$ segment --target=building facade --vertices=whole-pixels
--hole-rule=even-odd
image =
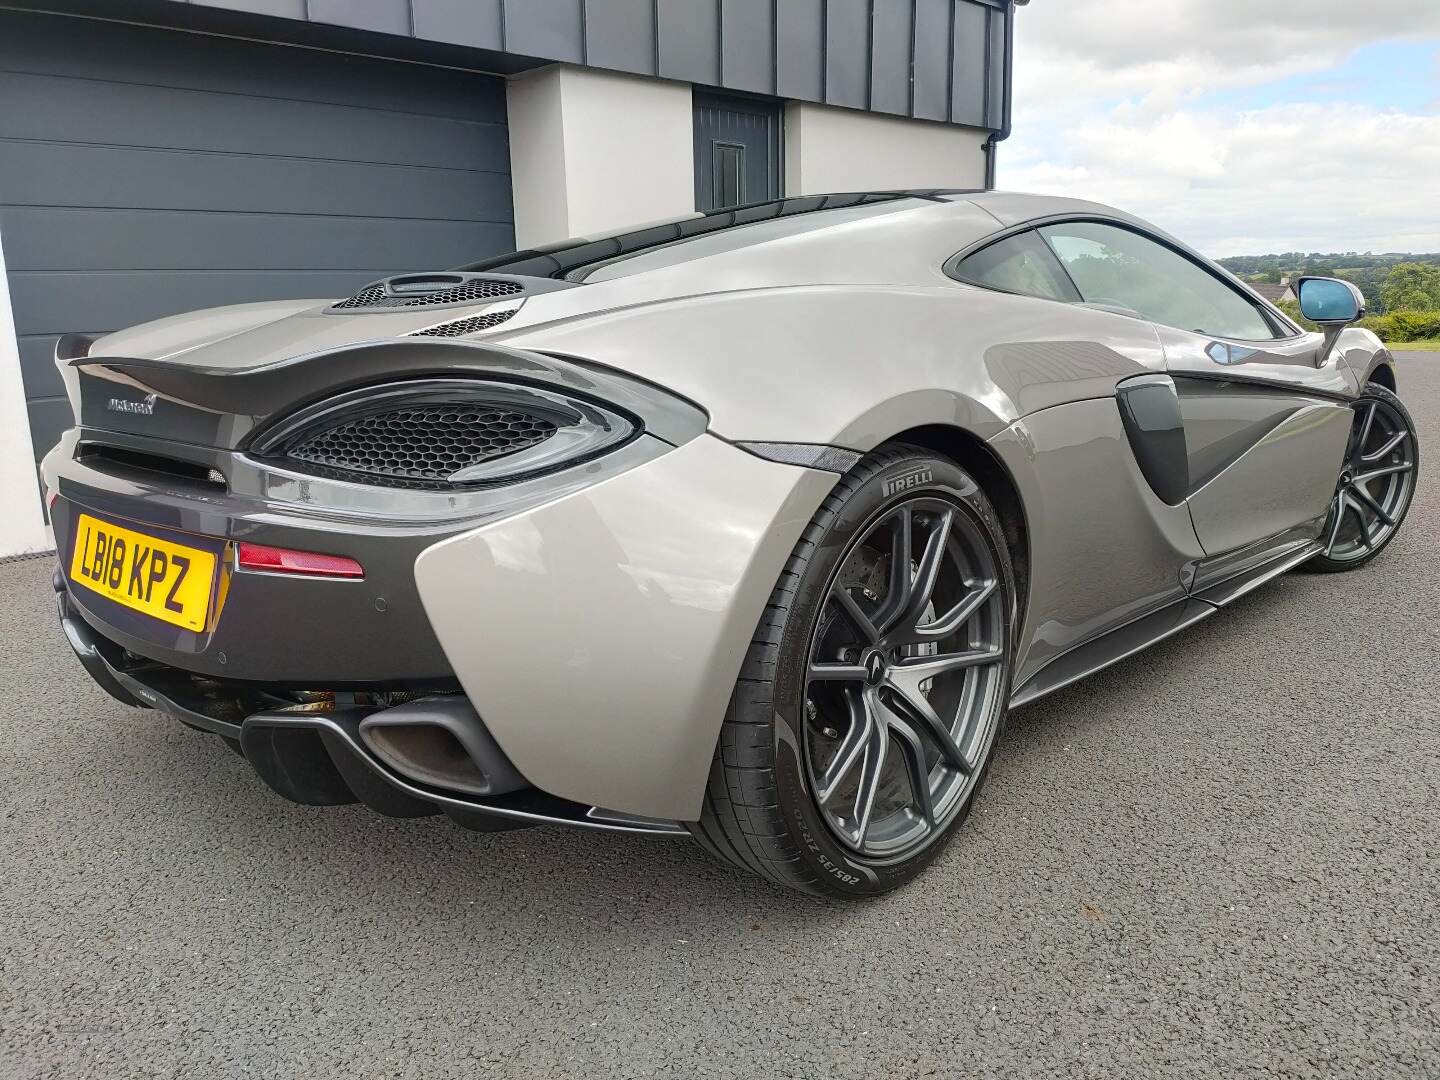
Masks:
[[[1013,0],[40,0],[0,4],[0,555],[49,548],[34,466],[71,419],[52,355],[59,334],[101,332],[195,308],[285,297],[335,297],[396,271],[446,268],[499,252],[782,195],[880,188],[989,186],[996,142],[1008,133]]]

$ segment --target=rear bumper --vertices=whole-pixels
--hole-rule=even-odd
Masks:
[[[291,504],[263,503],[226,492],[205,496],[93,472],[66,441],[46,462],[46,484],[60,495],[54,518],[63,567],[68,564],[77,507],[147,528],[349,556],[366,568],[363,581],[309,580],[233,571],[220,615],[203,634],[157,623],[58,576],[72,644],[96,680],[122,700],[139,701],[241,742],[248,714],[217,717],[166,691],[174,672],[181,690],[192,692],[196,676],[264,692],[281,705],[295,704],[301,692],[369,694],[388,704],[401,695],[464,692],[503,754],[539,797],[661,821],[696,820],[719,731],[749,642],[797,539],[836,480],[836,474],[767,461],[707,434],[673,447],[645,435],[603,458],[545,480],[545,490],[505,489],[505,502],[486,517],[427,524],[322,515]],[[266,720],[270,727],[304,728],[336,755],[355,742],[343,719],[307,713]],[[373,753],[366,768],[386,768]]]
[[[308,805],[334,805],[358,802],[387,817],[414,817],[445,814],[463,826],[484,831],[541,824],[560,824],[604,830],[682,836],[686,830],[672,822],[640,818],[572,802],[537,790],[517,774],[497,746],[469,743],[466,748],[479,756],[479,772],[504,778],[503,790],[485,797],[447,790],[409,778],[377,756],[361,730],[365,721],[438,706],[474,717],[473,710],[461,695],[449,695],[386,708],[362,704],[246,710],[246,688],[234,683],[232,696],[199,693],[196,680],[185,671],[136,659],[95,631],[71,606],[58,568],[54,578],[62,628],[77,656],[95,682],[123,704],[153,709],[196,729],[220,735],[238,746],[268,786],[292,801]]]

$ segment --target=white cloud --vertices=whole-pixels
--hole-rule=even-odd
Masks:
[[[1033,108],[1072,108],[1093,101],[1141,95],[1169,99],[1209,90],[1254,85],[1290,75],[1332,67],[1355,46],[1375,40],[1440,36],[1440,2],[1428,0],[1193,0],[1036,0],[1017,14],[1017,101]]]
[[[1010,189],[1075,195],[1126,207],[1214,255],[1284,250],[1440,250],[1440,112],[1379,109],[1371,102],[1283,102],[1245,109],[1245,98],[1290,75],[1335,71],[1355,47],[1373,41],[1434,38],[1440,50],[1440,3],[1435,0],[1311,0],[1307,3],[1245,0],[1090,0],[1036,0],[1018,13],[1015,134],[1001,149],[999,184]],[[1414,78],[1434,80],[1434,62]],[[1225,92],[1223,107],[1212,98]]]

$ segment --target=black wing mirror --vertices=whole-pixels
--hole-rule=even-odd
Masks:
[[[1341,279],[1309,276],[1299,278],[1296,288],[1302,317],[1322,327],[1324,338],[1315,360],[1315,367],[1324,367],[1342,329],[1364,317],[1366,311],[1363,293],[1353,283]]]

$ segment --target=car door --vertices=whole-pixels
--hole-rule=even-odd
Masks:
[[[1187,254],[1126,224],[1089,220],[1054,223],[1038,229],[1069,274],[1084,301],[1129,309],[1151,322],[1159,334],[1182,417],[1189,471],[1187,499],[1198,537],[1209,557],[1251,548],[1262,557],[1268,547],[1296,543],[1296,536],[1319,532],[1338,478],[1352,420],[1349,399],[1359,391],[1349,367],[1335,358],[1317,367],[1321,336],[1298,333],[1232,283]]]

